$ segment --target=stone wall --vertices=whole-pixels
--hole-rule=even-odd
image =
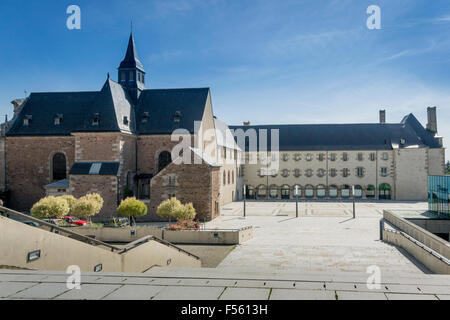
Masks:
[[[214,207],[213,203],[219,199],[218,188],[217,184],[219,168],[212,167],[206,164],[190,165],[177,165],[172,163],[151,180],[151,200],[149,206],[149,215],[148,219],[159,221],[164,220],[155,214],[160,203],[168,199],[170,195],[174,195],[183,203],[187,203],[192,202],[197,212],[197,219],[209,221],[218,215],[214,213]]]
[[[121,135],[118,133],[75,133],[76,157],[76,162],[91,161],[120,162],[120,149]]]
[[[95,220],[106,220],[113,216],[117,216],[118,197],[117,196],[118,181],[116,176],[83,175],[70,175],[70,193],[77,198],[85,195],[89,193],[97,193],[101,195],[104,200],[103,208],[99,215],[95,216]]]
[[[73,165],[75,158],[75,141],[74,137],[7,137],[6,144],[7,155],[6,157],[8,177],[7,181],[8,187],[11,190],[10,207],[20,211],[28,211],[32,205],[45,196],[44,186],[52,182],[51,177],[52,159],[54,154],[60,152],[66,155],[67,163],[67,173]]]

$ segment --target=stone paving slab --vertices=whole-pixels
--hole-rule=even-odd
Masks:
[[[337,291],[336,293],[338,297],[338,300],[387,300],[387,298],[384,293],[378,292],[359,292],[341,291]]]
[[[315,290],[301,290],[279,289],[273,289],[270,296],[270,300],[335,300],[335,291]]]
[[[226,288],[219,300],[268,300],[270,292],[270,289],[252,288]]]
[[[1,282],[0,285],[0,298],[7,298],[7,297],[16,293],[24,290],[36,285],[36,283],[30,282]]]
[[[225,289],[220,287],[175,287],[166,287],[160,292],[155,296],[153,300],[217,300]]]
[[[417,295],[419,294],[402,294],[386,293],[387,299],[390,300],[438,300],[436,296],[432,295],[427,295],[423,294]]]
[[[65,284],[57,283],[41,283],[23,291],[17,293],[9,298],[18,299],[52,299],[60,295],[69,290]]]
[[[73,289],[59,296],[55,299],[62,300],[98,300],[110,294],[121,287],[120,285],[100,284],[82,284],[80,290]]]
[[[161,286],[139,285],[124,285],[102,299],[107,300],[150,300],[163,290],[165,287]]]

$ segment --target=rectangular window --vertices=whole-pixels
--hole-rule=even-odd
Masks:
[[[382,157],[384,161],[385,160],[388,160],[389,158],[388,153],[383,153]]]
[[[348,154],[347,153],[343,153],[342,159],[343,161],[347,161],[348,159]]]
[[[358,167],[357,170],[357,176],[359,177],[363,177],[364,175],[364,168],[362,167]]]
[[[371,161],[375,161],[376,156],[375,153],[371,153],[370,155],[370,159]]]
[[[336,159],[336,153],[335,155],[334,153],[330,155],[330,159],[331,161],[335,161]]]
[[[319,161],[323,161],[324,159],[324,155],[323,154],[319,154]]]
[[[358,157],[357,155],[358,161],[362,161],[363,159],[363,154],[362,153],[358,153]]]
[[[344,169],[343,170],[343,177],[348,177],[349,175],[349,170],[350,169],[346,168]]]
[[[381,167],[381,175],[382,177],[386,177],[388,175],[387,171],[387,167]]]

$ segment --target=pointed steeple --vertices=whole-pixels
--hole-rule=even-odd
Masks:
[[[121,63],[118,69],[118,82],[125,88],[135,104],[136,104],[139,98],[141,91],[145,89],[145,71],[141,63],[138,58],[137,52],[134,40],[133,33],[131,32],[126,53],[124,60]]]
[[[137,68],[144,72],[146,72],[145,71],[141,63],[138,58],[137,52],[133,35],[131,32],[129,40],[126,54],[124,59],[121,63],[119,67],[119,69],[124,68]]]

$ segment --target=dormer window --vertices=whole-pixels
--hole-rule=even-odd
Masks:
[[[126,116],[124,116],[123,119],[123,123],[124,125],[128,125],[129,123],[128,117]]]
[[[61,114],[57,114],[54,119],[54,124],[56,125],[60,125],[63,119],[63,115]]]
[[[174,121],[175,123],[179,123],[181,119],[181,112],[179,111],[177,111],[174,116]]]
[[[400,144],[404,145],[406,142],[406,140],[402,138],[400,140]]]
[[[26,115],[24,118],[24,126],[28,126],[31,122],[32,118],[32,115]]]
[[[100,121],[99,117],[99,113],[95,113],[92,121],[92,125],[97,126],[99,125],[99,121]]]
[[[142,121],[143,123],[147,123],[149,119],[149,112],[144,112],[143,116],[142,117]]]

